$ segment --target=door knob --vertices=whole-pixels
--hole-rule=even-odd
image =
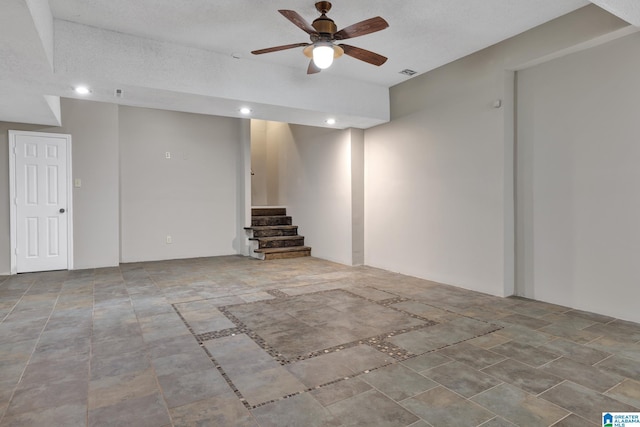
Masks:
[[[64,207],[63,209],[62,207],[59,211],[60,213],[64,213],[65,211]]]

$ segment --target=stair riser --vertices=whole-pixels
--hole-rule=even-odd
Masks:
[[[253,237],[257,238],[262,237],[272,237],[293,236],[297,236],[297,229],[281,230],[275,229],[273,230],[253,230]]]
[[[265,260],[284,259],[295,258],[302,257],[311,256],[310,250],[306,250],[304,251],[300,251],[283,253],[265,254]]]
[[[288,216],[272,217],[268,216],[262,217],[258,216],[256,217],[252,217],[252,226],[264,226],[287,225],[292,225],[292,218]]]
[[[273,241],[259,241],[259,248],[278,248],[285,247],[304,246],[304,236],[299,238]]]
[[[252,216],[276,216],[280,215],[285,216],[286,214],[286,208],[252,208]]]

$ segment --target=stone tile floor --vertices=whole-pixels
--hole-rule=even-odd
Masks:
[[[597,426],[603,411],[640,411],[640,325],[608,317],[521,298],[498,298],[367,267],[352,268],[312,258],[262,262],[238,256],[128,264],[116,268],[24,274],[0,279],[0,426],[304,426]]]

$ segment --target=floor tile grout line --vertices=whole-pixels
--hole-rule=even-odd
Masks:
[[[474,395],[467,398],[465,396],[465,399],[470,400],[497,388],[504,385],[509,385],[513,386],[513,385],[499,379],[491,375],[489,375],[493,378],[501,382],[487,389],[477,393]],[[501,416],[498,414],[496,414],[496,416]],[[443,385],[443,387],[445,387],[446,388],[447,387]]]
[[[332,351],[337,351],[354,346],[363,344],[371,346],[382,353],[393,357],[397,361],[385,364],[381,366],[359,372],[347,377],[337,379],[326,384],[296,392],[276,399],[254,405],[250,405],[226,373],[222,367],[215,359],[204,345],[204,342],[200,339],[202,335],[214,333],[196,334],[180,311],[177,304],[171,304],[173,308],[219,371],[247,409],[252,409],[285,399],[323,387],[365,374],[378,369],[418,356],[408,352],[402,357],[396,357],[373,346],[363,340],[357,340],[353,342],[336,346]],[[277,361],[279,361],[273,354],[261,345],[261,341],[270,348],[266,342],[229,311],[229,308],[238,305],[256,304],[262,302],[268,302],[274,300],[267,300],[248,303],[242,303],[216,307],[219,311],[235,324],[237,328],[230,328],[222,331],[238,330],[244,333]],[[302,295],[311,295],[336,291],[340,291],[376,304],[388,308],[385,304],[396,304],[397,300],[408,301],[415,301],[406,297],[391,298],[380,301],[374,301],[360,295],[352,293],[345,289],[338,288],[312,292],[291,296],[276,289],[264,291],[279,299],[290,299]],[[503,328],[484,321],[480,321],[497,328],[455,343],[445,345],[421,354],[425,354],[437,351],[447,347],[492,333]],[[395,310],[411,317],[425,321],[426,325],[418,325],[422,328],[438,325],[438,323],[426,318],[397,309]],[[301,361],[316,357],[331,351],[324,349],[309,357],[296,360]],[[392,333],[388,332],[372,338],[382,339]],[[287,364],[280,361],[283,366],[292,362],[287,360]],[[468,316],[463,316],[475,320],[479,320]],[[402,333],[407,332],[411,328],[407,328]],[[254,340],[253,335],[260,341]],[[274,353],[278,352],[273,348]]]
[[[496,416],[476,426],[476,427],[480,427],[488,425],[493,421],[501,417],[497,415]],[[503,419],[505,418],[503,417],[502,417]]]
[[[12,307],[6,315],[0,320],[0,324],[1,324],[13,313],[15,309],[18,305],[23,299],[24,297],[29,291],[35,283],[35,279],[33,279],[26,289],[24,291],[20,296]]]
[[[26,361],[23,369],[18,380],[13,388],[12,392],[9,398],[7,407],[5,408],[0,417],[0,425],[9,411],[11,403],[20,384],[28,367],[39,342],[50,319],[52,315],[60,295],[60,290],[58,290],[55,303],[53,304],[50,312],[35,341],[33,348],[30,353],[29,357]],[[35,280],[29,286],[23,295],[21,296],[20,301],[21,301],[31,288],[35,285]],[[17,302],[14,307],[14,309],[17,305]]]
[[[597,362],[590,366],[597,368],[599,367],[596,365],[599,365],[604,362],[618,355],[616,354],[610,354],[610,355],[601,360]]]
[[[468,311],[468,313],[473,314],[478,313],[479,316],[483,318],[484,319],[476,319],[468,315],[464,315],[456,312],[454,311],[449,311],[456,314],[456,316],[469,318],[486,323],[494,321],[492,319],[486,318],[489,316],[484,316],[481,312],[477,311],[472,307],[470,306],[471,307]],[[587,348],[591,348],[590,347],[586,347],[584,346],[589,346],[594,344],[594,342],[595,342],[602,338],[602,336],[597,337],[599,338],[594,338],[593,340],[586,343],[583,342],[577,343],[569,339],[564,337],[550,336],[551,342],[556,341],[560,339],[562,339],[570,341],[581,347]],[[622,354],[627,354],[625,353],[620,353],[616,351],[611,354],[609,354],[601,360],[593,363],[589,365],[594,367],[599,368],[599,366],[594,366],[603,363],[607,360],[614,356],[618,356]],[[598,322],[598,323],[603,325],[607,324],[612,325],[611,328],[617,327],[616,328],[620,327],[620,331],[626,331],[625,327],[626,325],[620,323],[620,324],[616,323],[616,319],[613,319],[609,321],[605,323],[606,322]],[[43,331],[45,331],[47,326],[46,325],[50,325],[49,324],[53,325],[53,323],[48,323],[54,321],[53,315],[54,316],[56,312],[55,306],[56,307],[57,303],[54,306],[54,311],[46,321],[45,325],[45,328]],[[425,294],[416,294],[418,299],[419,300],[415,300],[411,298],[408,298],[408,300],[412,300],[420,302],[421,304],[425,304],[425,302],[424,301],[420,301],[419,298],[428,298],[428,293],[423,293]],[[477,306],[476,304],[475,308],[478,310],[482,310],[484,302],[485,301],[479,301]],[[621,384],[623,383],[621,382],[619,383],[608,390],[603,392],[602,394],[607,395],[605,394],[611,391],[611,390]],[[29,291],[24,291],[20,290],[20,292],[23,292],[23,296],[19,297],[21,298],[24,296],[28,295]],[[38,279],[36,285],[46,282],[46,280],[42,280]],[[546,366],[550,363],[552,363],[552,361],[548,362],[544,363],[546,364],[541,365],[541,367],[545,367]],[[620,376],[625,379],[621,380],[624,381],[630,379],[624,375]],[[554,388],[552,387],[547,390],[543,392],[538,395],[539,396],[552,389]],[[189,288],[189,284],[188,279],[184,284]],[[62,296],[61,292],[60,294],[59,292],[58,297],[61,301]],[[534,345],[537,347],[541,347],[543,345],[538,343],[538,344]],[[165,294],[166,291],[162,291],[164,296],[165,295],[169,295],[170,294]],[[437,351],[439,349],[435,349],[430,351],[429,352]],[[486,335],[488,335],[492,333],[493,332],[487,332]],[[553,353],[560,354],[555,351],[550,351]],[[103,297],[107,295],[101,295],[101,300],[102,298]],[[617,341],[618,339],[622,342],[622,339],[616,338]],[[243,269],[241,274],[245,274]],[[500,311],[496,307],[496,312]],[[608,362],[612,365],[613,365],[612,361]],[[430,305],[433,307],[437,307],[438,306]],[[634,360],[636,359],[630,358],[630,360]],[[35,358],[31,360],[35,362]],[[533,367],[533,369],[537,369],[537,367]],[[437,298],[432,301],[437,301]],[[627,342],[632,343],[632,340]],[[565,408],[561,408],[566,411],[567,411]],[[569,411],[570,415],[573,412]],[[33,294],[34,297],[38,295]],[[576,414],[577,418],[578,417],[580,416]],[[234,275],[230,273],[230,276]],[[346,291],[348,290],[344,289],[342,290]],[[12,311],[14,308],[16,307],[12,307]],[[472,338],[467,339],[470,340],[474,338]],[[441,348],[443,348],[449,346],[448,344],[447,346]],[[565,382],[569,382],[566,379]],[[131,298],[131,293],[129,295]],[[457,343],[453,343],[452,345],[453,345]],[[381,291],[384,292],[388,292],[386,291]],[[92,316],[93,318],[93,314],[92,312]],[[32,354],[36,354],[34,353],[32,352]],[[486,307],[490,308],[489,306]],[[609,328],[609,326],[606,327]],[[19,310],[19,305],[18,308]],[[533,305],[532,308],[534,307]],[[571,310],[567,311],[568,312]],[[41,332],[42,335],[42,330]]]
[[[305,355],[298,356],[295,361],[307,360],[329,352],[352,347],[362,344],[368,345],[399,360],[403,360],[414,355],[388,342],[386,338],[399,334],[436,325],[438,323],[431,320],[399,310],[394,310],[409,316],[425,322],[424,324],[411,327],[399,330],[390,331],[376,336],[368,337],[328,348],[315,351]],[[263,338],[249,328],[228,310],[233,306],[273,301],[272,299],[266,301],[258,301],[251,303],[243,303],[217,307],[217,309],[236,325],[236,328],[228,328],[227,332],[221,331],[217,331],[218,333],[233,334],[232,330],[238,328],[249,332],[242,333],[253,334],[249,337],[279,362],[283,366],[294,362],[285,358],[274,349],[269,346]],[[344,289],[330,289],[300,294],[303,295],[309,295],[339,291],[381,306],[388,308],[392,308],[367,298],[350,292]],[[297,297],[287,295],[276,289],[265,291],[278,298],[287,299]],[[205,338],[210,335],[217,339],[217,332],[208,332],[199,335],[198,339]],[[382,350],[390,347],[393,349],[391,353]],[[376,345],[374,342],[380,342]]]
[[[249,409],[254,409],[258,407],[284,399],[289,398],[302,393],[311,391],[317,388],[311,388],[284,396],[279,399],[261,403],[248,407],[249,404],[239,390],[235,386],[222,367],[215,359],[204,345],[183,316],[176,305],[172,304],[173,308],[202,347],[205,351],[216,367],[221,373],[234,392],[239,396],[242,403]],[[265,341],[238,319],[232,313],[228,312],[228,306],[222,306],[217,308],[241,330],[244,329],[250,332],[245,334],[257,344],[262,347],[260,343],[255,341],[252,335],[256,336],[270,348]],[[390,363],[371,369],[366,370],[346,378],[338,379],[324,385],[318,386],[319,387],[323,387],[332,384],[367,373],[373,370],[388,366],[395,362],[390,362]],[[266,291],[277,298],[293,298],[296,296],[289,296],[276,289],[271,292]],[[331,289],[329,290],[313,292],[303,295],[306,295],[334,291],[337,289]],[[327,349],[321,351],[316,357],[326,353]],[[339,345],[340,349],[345,349],[347,344]],[[275,358],[267,349],[263,348],[270,355]],[[289,360],[286,364],[292,363]],[[334,351],[340,351],[338,348]],[[245,305],[243,304],[234,304],[237,305]],[[252,303],[244,303],[248,305]],[[305,361],[309,359],[301,359]],[[281,365],[285,365],[281,361]],[[273,349],[274,352],[278,352]]]
[[[567,382],[571,382],[571,381],[567,379],[562,378],[561,377],[562,381],[537,394],[533,395],[540,398],[541,398],[541,395],[554,389],[563,384]]]
[[[433,352],[499,331],[503,327],[467,316],[462,316],[470,319],[482,322],[495,327],[492,330],[449,344],[418,354],[414,354],[402,349],[406,354],[400,355],[396,352],[391,352],[383,351],[382,345],[373,345],[371,340],[383,342],[387,342],[386,338],[400,334],[437,325],[440,323],[397,309],[397,311],[415,318],[425,321],[425,325],[418,325],[413,327],[387,332],[377,336],[369,337],[365,338],[326,349],[319,350],[315,352],[309,353],[308,357],[304,356],[298,358],[296,361],[305,360],[322,355],[328,352],[335,351],[361,344],[368,345],[385,354],[393,357],[399,361],[407,360],[420,355]],[[228,312],[227,308],[232,306],[217,307],[225,315],[229,314],[228,319],[235,323],[241,324],[245,327],[243,323],[232,314]],[[337,289],[364,299],[370,302],[377,303],[374,301],[342,289]],[[312,292],[303,295],[308,295],[335,291],[336,289]],[[293,363],[290,361],[285,361],[282,365]],[[262,341],[263,339],[253,332]],[[409,299],[403,298],[408,301],[414,301]],[[245,304],[236,304],[240,306]],[[388,298],[386,301],[392,300]],[[392,344],[387,345],[392,346]]]
[[[545,367],[549,367],[551,363],[555,362],[563,358],[567,358],[566,356],[562,355],[557,355],[559,356],[542,364],[537,367],[535,367],[535,369],[539,369]],[[575,361],[577,363],[581,363],[576,361]],[[568,358],[571,360],[574,360],[572,359]],[[590,365],[586,365],[584,366],[588,366]],[[555,353],[552,354],[556,355]]]
[[[458,392],[435,380],[432,380],[435,382],[441,387],[468,402],[470,402],[479,407],[494,415],[495,416],[491,418],[499,417],[500,415],[496,413],[482,405],[470,399],[489,390],[505,384],[504,382],[481,392],[474,395],[468,398]]]
[[[549,400],[545,399],[542,395],[543,394],[550,391],[564,383],[571,382],[571,381],[564,379],[563,380],[563,381],[538,394],[533,396],[537,398],[543,399],[546,402],[558,408],[568,412],[567,416],[563,417],[562,419],[566,418],[572,414],[579,417],[580,418],[585,418],[580,416],[571,410],[567,408],[565,408]],[[559,420],[551,426],[558,424],[557,423],[561,421],[562,420]]]
[[[392,365],[397,362],[390,362],[379,366],[365,370],[357,372],[355,372],[351,375],[346,377],[339,378],[317,386],[307,388],[301,391],[296,392],[282,397],[281,398],[257,404],[252,406],[252,409],[259,407],[282,400],[298,395],[305,393],[311,392],[325,387],[346,381],[368,374],[371,372],[388,367]]]
[[[162,397],[164,406],[166,410],[167,415],[171,423],[171,427],[175,425],[170,409],[167,404],[167,400],[163,389],[159,381],[155,365],[152,358],[150,356],[150,365],[153,372],[156,387]],[[136,318],[136,320],[140,329],[140,335],[143,340],[146,354],[149,350],[149,343],[144,339],[143,335],[142,328],[138,314],[135,309],[135,304],[131,295],[128,288],[127,281],[122,274],[122,272],[120,269],[124,284],[128,296],[132,311]],[[159,290],[159,288],[156,282],[148,273],[145,268],[144,270],[147,274],[149,279],[154,286]]]
[[[502,355],[498,353],[493,353],[503,357],[505,358],[501,360],[492,364],[486,366],[480,369],[477,370],[484,373],[486,373],[485,370],[495,366],[508,360],[516,360],[512,358]]]
[[[613,386],[601,393],[602,395],[606,395],[606,394],[622,384],[622,383],[626,381],[627,379],[626,377],[622,377],[623,379],[615,385]],[[634,406],[636,405],[631,405]]]
[[[214,365],[214,366],[238,398],[239,398],[240,402],[244,405],[246,409],[250,410],[251,406],[246,399],[232,381],[224,370],[220,363],[218,363],[209,350],[204,346],[203,342],[199,340],[197,336],[182,314],[176,306],[176,304],[170,304],[176,313],[188,329],[201,348],[209,358]]]
[[[95,307],[96,303],[95,296],[95,273],[92,277],[91,284],[92,290],[91,297],[92,301],[91,310],[91,331],[89,337],[89,363],[88,370],[87,393],[86,414],[85,416],[86,426],[89,427],[90,405],[91,382],[92,370],[92,365],[91,361],[93,356],[94,344],[93,335],[94,337],[95,315]]]
[[[441,310],[454,315],[470,319],[494,326],[499,328],[489,333],[504,329],[504,327],[482,319],[478,319],[470,316],[453,311],[447,308],[442,308],[421,300],[413,298],[408,298],[398,294],[386,290],[382,290],[374,287],[370,287],[373,289],[395,295],[399,298],[403,298],[409,301],[414,301],[428,306],[436,309]],[[413,314],[399,309],[397,310],[407,314]],[[417,317],[421,319],[427,319],[420,316]],[[434,321],[430,319],[426,320]],[[440,323],[439,321],[435,323]],[[391,307],[395,309],[397,308]]]

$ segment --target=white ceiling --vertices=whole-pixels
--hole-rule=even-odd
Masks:
[[[309,36],[278,13],[277,9],[293,9],[310,22],[318,16],[312,0],[274,0],[270,1],[224,0],[3,0],[0,13],[0,120],[52,124],[58,120],[54,97],[78,97],[70,90],[75,84],[86,83],[94,90],[87,98],[102,101],[239,117],[238,108],[243,105],[251,106],[254,117],[322,126],[327,116],[338,117],[338,127],[369,127],[389,120],[388,88],[407,79],[400,71],[407,68],[423,73],[484,48],[588,4],[586,0],[407,0],[398,1],[335,0],[329,15],[340,28],[374,16],[383,16],[391,26],[380,32],[352,39],[347,43],[379,53],[390,58],[382,67],[376,67],[346,56],[338,59],[331,68],[317,75],[306,76],[307,59],[300,48],[257,56],[249,51],[274,46],[307,41]],[[602,7],[632,23],[640,14],[636,0],[592,0]],[[116,87],[124,90],[124,98],[114,98]]]

